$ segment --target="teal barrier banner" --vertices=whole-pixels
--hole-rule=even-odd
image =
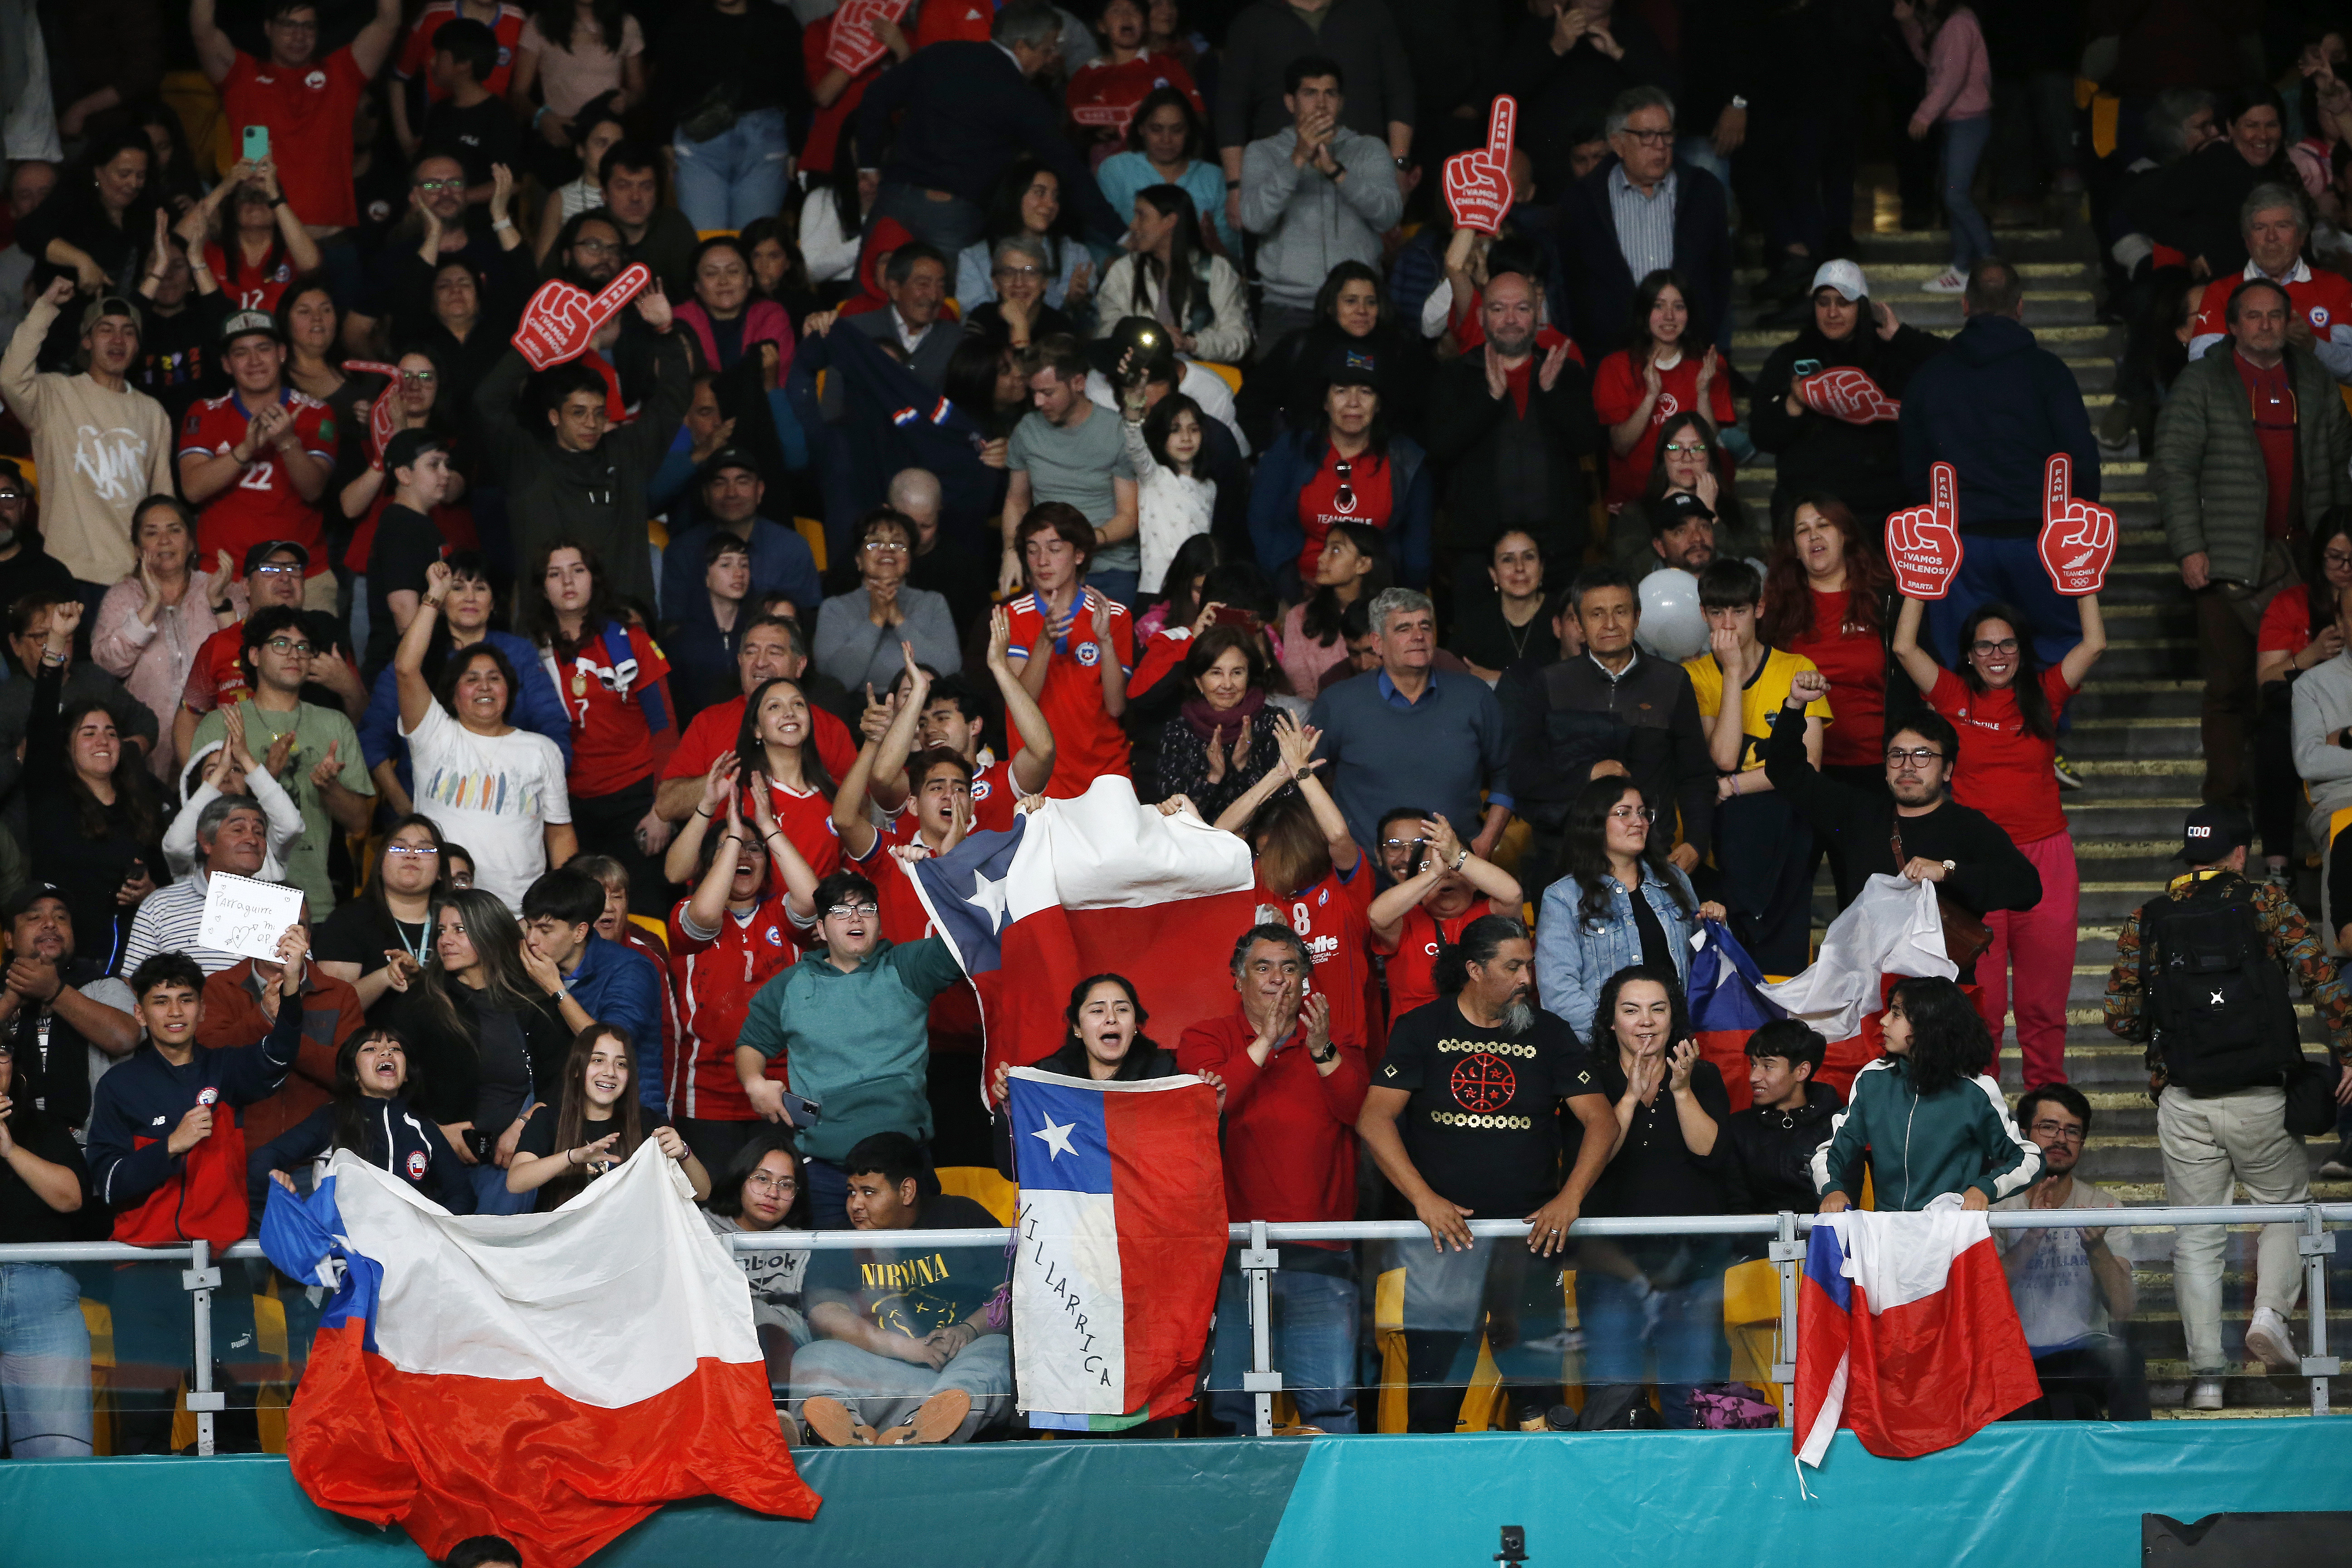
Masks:
[[[1956,1449],[1910,1461],[1874,1460],[1843,1433],[1801,1497],[1785,1432],[1361,1436],[1302,1440],[1015,1442],[947,1448],[799,1452],[794,1456],[826,1502],[812,1524],[764,1520],[716,1501],[670,1507],[591,1560],[593,1568],[707,1568],[719,1563],[939,1562],[958,1568],[1484,1568],[1506,1523],[1525,1527],[1531,1568],[2117,1568],[2138,1562],[2143,1512],[2188,1521],[2220,1512],[2352,1510],[2352,1421],[2276,1419],[1993,1426]],[[276,1458],[223,1458],[0,1462],[0,1565],[153,1563],[168,1568],[416,1568],[424,1560],[404,1537],[353,1524],[312,1507]]]

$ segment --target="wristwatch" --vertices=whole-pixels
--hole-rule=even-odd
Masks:
[[[1327,1064],[1336,1058],[1339,1053],[1337,1046],[1329,1046],[1326,1053],[1318,1055],[1310,1047],[1308,1053],[1310,1060],[1318,1064]]]

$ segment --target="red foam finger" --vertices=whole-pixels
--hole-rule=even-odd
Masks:
[[[2071,457],[2062,452],[2051,455],[2046,461],[2044,518],[2046,521],[2065,515],[2071,494]]]
[[[1953,465],[1944,462],[1931,464],[1932,512],[1936,519],[1957,522],[1957,474]]]
[[[1498,165],[1507,165],[1513,145],[1517,105],[1514,98],[1507,94],[1497,96],[1492,106],[1487,150]]]

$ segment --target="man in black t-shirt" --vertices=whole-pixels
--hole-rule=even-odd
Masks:
[[[46,553],[38,531],[26,519],[33,490],[23,479],[20,467],[13,460],[0,459],[0,610],[29,592],[44,589],[61,598],[75,594],[72,574],[60,563]]]
[[[1472,922],[1436,962],[1438,1001],[1397,1019],[1359,1121],[1358,1131],[1403,1205],[1428,1228],[1432,1246],[1399,1242],[1391,1264],[1406,1268],[1403,1331],[1408,1361],[1410,1430],[1453,1431],[1469,1367],[1456,1363],[1474,1351],[1482,1323],[1498,1359],[1513,1343],[1537,1337],[1521,1331],[1521,1321],[1557,1318],[1562,1309],[1556,1268],[1529,1263],[1559,1256],[1588,1192],[1615,1148],[1618,1131],[1611,1101],[1600,1091],[1588,1055],[1564,1020],[1532,1005],[1532,941],[1518,921],[1490,914]],[[1496,1238],[1474,1239],[1465,1220],[1523,1218],[1529,1227],[1525,1250]],[[1561,1184],[1558,1107],[1563,1101],[1583,1128],[1575,1166]],[[1548,1351],[1528,1381],[1555,1382],[1559,1358]]]
[[[506,101],[482,86],[499,67],[499,40],[489,25],[463,16],[439,26],[432,37],[433,56],[430,68],[434,82],[445,95],[425,111],[419,144],[455,158],[464,165],[467,201],[478,205],[488,201],[495,165],[520,166],[522,148],[518,124]]]
[[[1013,1389],[1009,1335],[990,1308],[1006,1272],[1002,1247],[986,1247],[820,1250],[812,1258],[804,1286],[808,1321],[819,1337],[793,1357],[792,1392],[803,1426],[832,1447],[965,1441],[1009,1409]],[[858,1231],[997,1227],[997,1221],[971,1199],[924,1194],[928,1170],[920,1147],[904,1132],[883,1132],[860,1140],[843,1162],[851,1226]]]
[[[398,431],[387,444],[383,458],[386,475],[395,488],[393,499],[380,516],[367,562],[366,586],[370,621],[363,675],[371,685],[388,664],[424,594],[427,567],[445,557],[445,539],[430,513],[447,498],[453,476],[445,442],[421,428]]]

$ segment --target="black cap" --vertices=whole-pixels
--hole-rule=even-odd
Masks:
[[[0,924],[11,926],[42,900],[55,900],[65,903],[65,896],[56,885],[46,882],[34,882],[28,884],[0,906]]]
[[[1094,369],[1108,377],[1117,378],[1120,361],[1131,350],[1135,353],[1130,371],[1159,372],[1160,375],[1147,375],[1147,379],[1180,379],[1176,352],[1167,329],[1153,317],[1130,315],[1120,320],[1108,333],[1087,345],[1087,354]]]
[[[722,471],[730,468],[744,470],[758,478],[761,474],[760,466],[747,450],[736,446],[728,446],[720,448],[702,463],[696,475],[697,488],[706,486]]]
[[[410,428],[397,431],[386,445],[383,456],[383,471],[388,475],[395,475],[400,468],[415,467],[423,455],[433,450],[446,450],[446,445],[440,437],[425,428]]]
[[[1342,344],[1334,346],[1326,358],[1323,369],[1327,384],[1333,386],[1363,386],[1378,390],[1380,385],[1380,368],[1376,353],[1368,347]]]
[[[241,575],[250,575],[273,555],[282,552],[291,552],[307,574],[310,552],[306,547],[297,542],[278,540],[260,542],[248,548],[244,556]]]
[[[2187,817],[2179,858],[2192,865],[2210,865],[2226,858],[2236,848],[2252,844],[2254,836],[2252,822],[2243,808],[2224,805],[2207,805],[2191,811]]]

